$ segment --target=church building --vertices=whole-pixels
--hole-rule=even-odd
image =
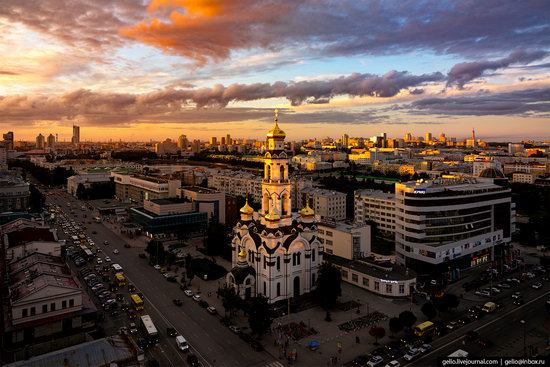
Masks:
[[[262,197],[261,208],[256,212],[248,203],[248,197],[245,204],[240,210],[240,219],[234,228],[234,236],[232,242],[232,269],[227,275],[226,280],[229,285],[235,288],[238,295],[243,298],[253,297],[260,294],[266,296],[271,303],[308,293],[315,289],[319,266],[322,262],[322,254],[323,248],[317,236],[317,228],[314,211],[307,205],[297,213],[292,213],[291,202],[291,184],[289,178],[289,157],[284,149],[285,132],[278,127],[278,115],[275,111],[275,126],[267,135],[262,186]]]

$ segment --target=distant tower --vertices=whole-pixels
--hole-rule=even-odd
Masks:
[[[472,129],[472,142],[473,140],[472,146],[475,147],[476,147],[475,129],[473,127]]]
[[[73,125],[73,131],[72,142],[74,145],[78,145],[80,142],[80,127],[76,125]]]
[[[35,144],[36,149],[44,149],[45,145],[45,137],[40,133],[36,138],[36,146]]]

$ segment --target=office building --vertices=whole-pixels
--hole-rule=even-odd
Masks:
[[[118,200],[142,203],[146,200],[151,200],[167,198],[175,198],[177,195],[177,190],[181,185],[181,181],[176,179],[171,179],[167,178],[128,174],[113,172],[110,174],[114,178],[115,186],[115,195]]]
[[[36,141],[35,145],[36,149],[44,149],[45,147],[45,138],[41,133],[36,137]]]
[[[384,193],[383,191],[379,190],[364,189],[355,191],[354,196],[354,221],[360,223],[375,223],[377,232],[384,236],[393,237],[395,233],[395,195],[391,193]]]
[[[425,143],[428,143],[432,142],[432,133],[428,133],[430,132],[426,133],[425,139]]]
[[[523,144],[515,143],[509,143],[508,146],[508,154],[512,156],[514,156],[516,153],[520,153],[525,151],[525,148]]]
[[[177,144],[170,139],[166,139],[165,141],[161,142],[155,144],[155,153],[160,156],[165,155],[171,154],[175,154],[178,152],[178,148]]]
[[[334,255],[348,259],[358,259],[367,257],[371,255],[371,228],[368,224],[358,223],[350,224],[342,222],[322,220],[318,224],[318,236],[319,240],[324,247],[324,253]]]
[[[507,245],[511,240],[512,213],[511,190],[494,184],[491,179],[479,179],[452,177],[426,181],[413,181],[395,184],[396,198],[396,260],[400,263],[424,273],[433,273],[452,272],[456,269],[463,269],[489,262],[503,259]]]
[[[232,138],[230,134],[227,134],[226,137],[226,144],[228,145],[232,145],[233,143],[233,142]]]
[[[336,191],[317,188],[304,188],[301,193],[302,197],[302,203],[305,203],[309,198],[309,204],[316,213],[319,216],[324,219],[330,219],[338,221],[346,219],[346,199],[347,195],[344,193]]]
[[[7,150],[13,150],[14,148],[14,133],[10,131],[10,132],[3,134],[3,138],[4,146]]]
[[[73,145],[77,145],[80,144],[80,126],[74,125],[73,126],[73,133],[71,141]]]
[[[520,172],[516,172],[512,174],[512,182],[515,183],[519,183],[534,184],[537,178],[536,174]]]
[[[214,147],[218,145],[217,141],[217,137],[211,137],[210,140],[210,146]]]
[[[224,224],[226,223],[226,194],[217,190],[196,186],[186,186],[188,187],[183,187],[177,190],[177,194],[179,198],[184,198],[190,201],[196,205],[196,211],[208,213],[208,220],[214,222]]]

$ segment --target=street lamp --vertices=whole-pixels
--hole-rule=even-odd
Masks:
[[[526,357],[526,321],[524,320],[520,320],[520,322],[523,326],[523,356]]]

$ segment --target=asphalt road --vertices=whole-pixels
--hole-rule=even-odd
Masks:
[[[540,277],[532,281],[523,283],[521,287],[517,287],[502,293],[496,300],[504,303],[504,307],[493,313],[434,340],[432,344],[434,348],[432,352],[407,365],[410,366],[437,366],[437,358],[447,356],[459,349],[469,352],[470,356],[485,357],[491,356],[498,357],[514,356],[519,357],[523,355],[523,327],[519,320],[526,320],[525,330],[526,334],[534,334],[549,333],[544,328],[547,318],[545,303],[550,294],[547,281],[543,289],[536,290],[529,287],[535,280],[540,282]],[[477,331],[481,338],[489,340],[495,344],[491,347],[483,348],[475,341],[468,341],[464,335],[471,330]],[[526,304],[519,306],[513,305],[511,294],[516,291],[521,291]]]
[[[277,360],[266,352],[256,352],[247,344],[220,323],[218,318],[209,314],[194,301],[184,295],[178,284],[167,282],[163,276],[143,259],[137,256],[143,249],[131,248],[124,248],[124,240],[101,223],[94,223],[92,212],[88,210],[84,211],[80,210],[82,203],[61,190],[52,190],[47,196],[47,203],[59,205],[64,211],[68,212],[67,202],[77,205],[74,215],[75,220],[78,224],[85,220],[88,234],[103,251],[105,255],[110,256],[114,263],[120,264],[123,268],[126,276],[145,297],[145,313],[151,316],[161,335],[159,344],[155,347],[166,360],[173,366],[180,366],[185,364],[185,355],[176,348],[174,339],[166,336],[166,327],[173,327],[188,340],[192,350],[200,358],[202,363],[207,366],[265,366]],[[183,305],[178,307],[171,301],[176,298],[182,299]],[[121,252],[117,256],[111,252],[115,247]],[[87,214],[88,218],[84,219],[81,214]],[[104,241],[110,242],[108,246],[103,245]],[[94,230],[98,234],[91,234]]]

